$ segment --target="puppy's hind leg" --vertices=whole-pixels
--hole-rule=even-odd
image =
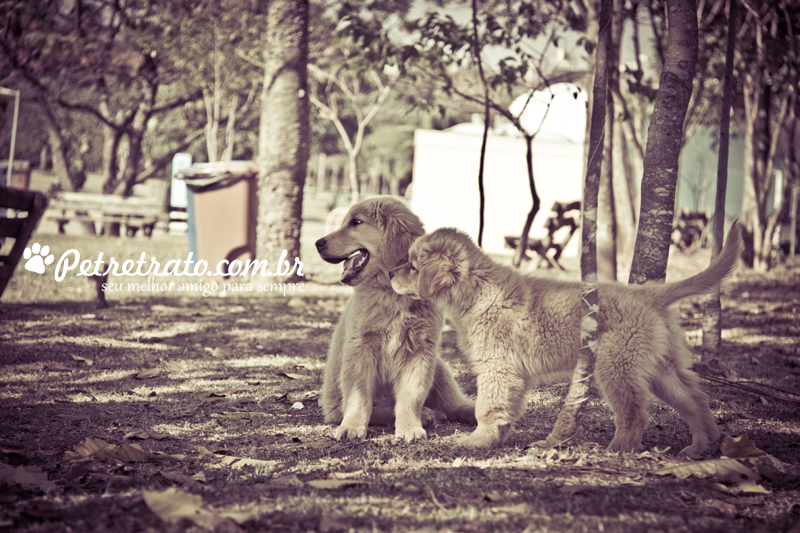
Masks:
[[[642,437],[647,421],[647,409],[648,405],[647,394],[644,390],[636,387],[618,389],[604,393],[615,414],[615,435],[608,447],[608,452],[633,452],[642,449]]]
[[[696,459],[715,450],[720,436],[720,431],[710,410],[707,397],[700,388],[697,375],[687,369],[679,368],[670,368],[652,383],[652,392],[660,399],[678,411],[680,415],[689,425],[692,435],[692,444],[682,450],[680,454],[690,458]]]
[[[434,376],[433,384],[424,405],[438,413],[442,413],[449,420],[474,425],[478,424],[475,417],[475,406],[465,395],[453,376],[449,368],[443,360],[437,358]]]
[[[599,344],[595,372],[596,381],[615,415],[615,435],[607,449],[610,452],[632,452],[642,449],[642,436],[648,420],[648,408],[651,397],[648,383],[642,375],[642,365],[653,358],[653,353],[659,348],[650,341],[652,335],[647,331],[641,331],[641,327],[619,331],[610,331],[605,333]]]
[[[596,373],[598,383],[606,399],[609,403],[615,415],[615,435],[608,447],[608,452],[631,452],[640,450],[642,446],[642,437],[648,418],[649,395],[646,384],[642,383],[638,376],[620,372],[612,376],[607,372],[600,372],[598,367]]]

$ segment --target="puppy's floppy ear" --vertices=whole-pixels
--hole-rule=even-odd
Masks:
[[[393,198],[384,198],[376,204],[375,217],[384,234],[382,257],[384,264],[391,269],[407,261],[408,251],[412,243],[424,233],[423,225],[419,218],[402,202]]]
[[[418,286],[419,296],[424,299],[429,299],[435,295],[441,290],[455,284],[459,279],[459,267],[456,261],[452,258],[440,253],[433,253],[424,259],[420,258],[419,263]]]

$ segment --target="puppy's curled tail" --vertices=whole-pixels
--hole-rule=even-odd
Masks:
[[[743,245],[738,221],[734,223],[730,229],[724,246],[719,255],[706,270],[684,280],[653,287],[659,287],[654,295],[657,305],[665,307],[688,296],[705,294],[711,291],[726,278],[731,275],[737,266],[742,252]]]

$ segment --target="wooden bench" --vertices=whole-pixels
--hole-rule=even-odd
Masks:
[[[703,212],[695,212],[683,209],[678,214],[673,224],[673,231],[671,237],[673,244],[677,246],[679,250],[684,251],[695,250],[706,247],[709,235],[707,230],[708,226],[709,218],[707,214]]]
[[[581,205],[580,201],[568,202],[554,202],[551,212],[543,227],[549,232],[545,238],[528,238],[527,249],[538,254],[539,258],[535,268],[540,267],[543,262],[550,268],[557,268],[565,270],[559,261],[564,249],[579,227],[579,223],[574,216],[565,216],[569,211],[578,211],[578,218]],[[516,250],[521,239],[517,236],[505,236],[506,246]],[[555,235],[561,228],[569,228],[568,233],[560,241],[556,241]],[[525,252],[522,259],[529,260],[529,256]],[[552,257],[547,254],[550,250],[554,251]]]
[[[95,226],[110,223],[120,223],[126,236],[133,237],[140,228],[146,237],[150,237],[156,224],[166,215],[164,206],[166,187],[158,185],[154,193],[147,189],[147,195],[137,195],[126,197],[117,195],[62,191],[57,193],[50,199],[45,218],[56,220],[59,234],[63,234],[67,223],[74,221],[93,222]]]
[[[17,265],[23,256],[24,250],[38,223],[47,205],[47,199],[42,193],[0,186],[0,207],[15,210],[7,214],[3,213],[0,217],[0,239],[10,238],[14,239],[14,243],[8,255],[0,255],[0,296],[4,292]],[[13,218],[8,217],[13,214]]]

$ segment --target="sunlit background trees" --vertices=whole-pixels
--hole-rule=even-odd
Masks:
[[[0,5],[0,86],[21,91],[22,101],[15,157],[53,171],[62,189],[82,190],[88,173],[101,173],[104,192],[130,195],[134,185],[152,177],[164,178],[175,152],[191,152],[194,161],[257,160],[262,116],[270,1],[65,0],[10,0]],[[564,80],[588,91],[597,36],[597,2],[585,0],[477,1],[438,1],[385,0],[347,4],[310,2],[307,63],[310,135],[305,181],[314,194],[328,194],[330,206],[345,205],[362,194],[404,193],[412,180],[414,130],[419,128],[442,129],[488,113],[491,127],[510,122],[526,140],[537,131],[520,123],[511,102]],[[774,242],[790,212],[792,193],[800,179],[797,98],[800,33],[800,3],[796,0],[739,0],[735,62],[732,133],[738,149],[732,151],[732,172],[742,171],[740,198],[729,198],[729,217],[740,215],[746,231],[748,265],[763,271],[775,263]],[[614,3],[604,172],[600,192],[599,247],[601,276],[613,279],[628,268],[639,215],[640,185],[649,127],[663,67],[670,59],[666,0],[618,0]],[[696,73],[680,141],[684,148],[678,187],[695,200],[693,210],[710,212],[713,204],[712,166],[696,155],[716,148],[728,12],[728,0],[697,1],[699,46]],[[11,100],[1,100],[0,155],[9,153]],[[523,236],[529,213],[516,213]],[[477,175],[463,185],[477,188]]]

